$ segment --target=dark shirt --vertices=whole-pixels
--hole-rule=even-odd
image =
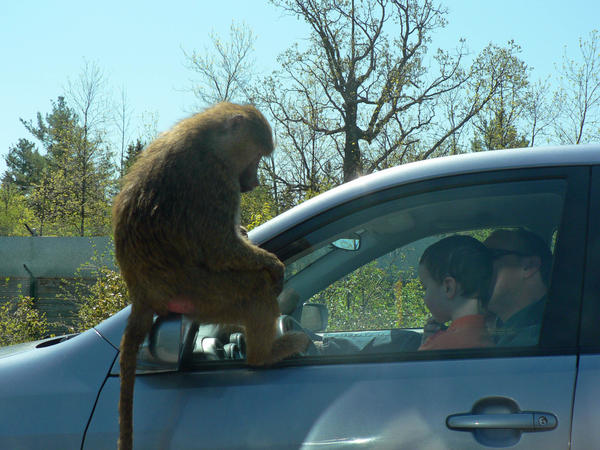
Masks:
[[[521,346],[534,346],[538,343],[547,297],[545,296],[539,300],[524,308],[516,313],[504,322],[499,321],[496,328],[496,346],[512,346],[516,347]]]

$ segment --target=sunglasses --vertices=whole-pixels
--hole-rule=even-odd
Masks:
[[[501,249],[495,249],[493,248],[489,250],[491,251],[492,259],[498,259],[504,256],[510,255],[514,255],[522,257],[527,257],[532,255],[521,252],[511,250]]]

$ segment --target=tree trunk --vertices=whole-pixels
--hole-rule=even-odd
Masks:
[[[357,178],[362,175],[363,171],[361,154],[359,144],[359,139],[360,131],[357,125],[357,105],[355,104],[347,108],[346,113],[346,129],[345,134],[344,157],[343,167],[344,183]]]

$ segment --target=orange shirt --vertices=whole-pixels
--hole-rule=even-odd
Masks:
[[[451,349],[481,347],[487,347],[493,344],[485,325],[485,316],[480,314],[474,314],[461,317],[453,321],[447,330],[439,331],[428,338],[418,349],[422,350]]]

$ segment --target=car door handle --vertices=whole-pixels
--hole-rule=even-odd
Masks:
[[[456,414],[447,417],[446,423],[448,428],[456,430],[461,430],[465,431],[481,429],[510,429],[524,431],[545,431],[555,429],[558,423],[557,417],[550,413],[540,412],[523,411],[523,412],[508,414]]]

